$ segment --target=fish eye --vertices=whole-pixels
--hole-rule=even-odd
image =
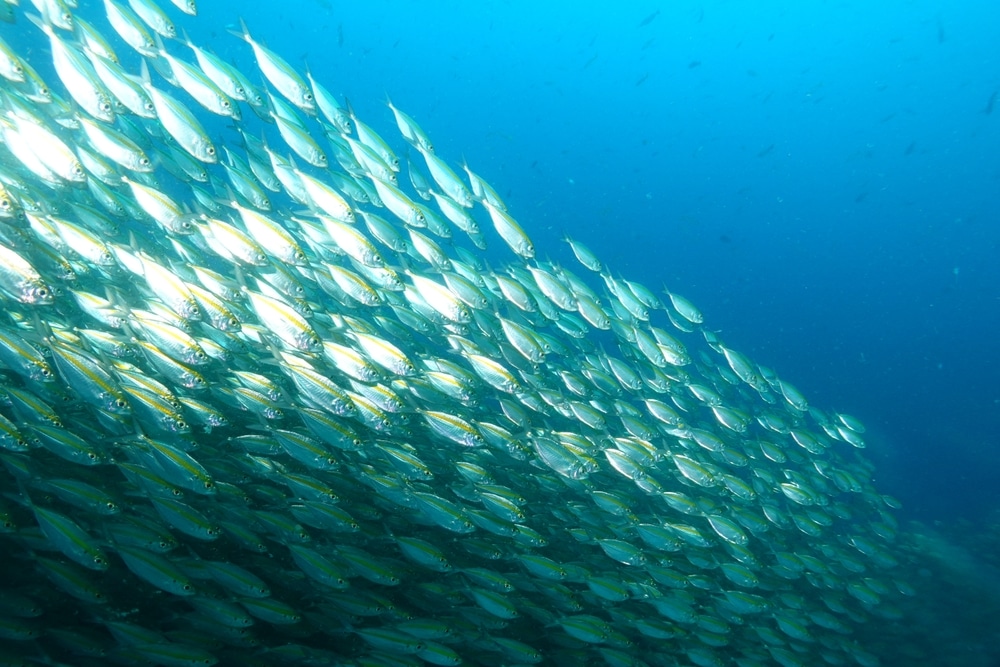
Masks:
[[[87,452],[87,456],[90,460],[95,461],[98,459],[97,453],[93,452]]]
[[[228,320],[228,325],[233,328],[240,326],[240,322],[237,318],[233,317]]]
[[[150,160],[146,157],[142,157],[139,162],[141,166],[147,166],[150,164]]]
[[[124,399],[120,398],[116,399],[115,403],[116,407],[123,409],[127,407],[127,403]]]
[[[304,100],[307,101],[311,102],[313,100],[313,96],[311,93],[307,92],[303,95]]]
[[[206,150],[207,154],[211,156],[215,156],[216,152],[215,148],[213,146],[209,146]]]
[[[111,106],[110,102],[104,101],[99,105],[99,109],[104,112],[110,112],[112,107]]]
[[[7,209],[11,208],[11,202],[8,198],[3,198],[0,202],[0,208]]]
[[[182,590],[187,591],[188,591],[192,590],[192,586],[189,584],[185,584],[182,586]]]

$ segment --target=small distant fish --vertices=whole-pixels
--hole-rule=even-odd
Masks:
[[[1000,87],[997,87],[992,93],[988,99],[987,103],[983,111],[984,114],[989,115],[993,112],[998,96],[1000,96]]]
[[[758,158],[764,157],[770,153],[776,145],[772,143],[758,152],[757,155]]]
[[[635,86],[637,87],[641,85],[647,80],[649,76],[649,72],[646,72],[636,81]]]
[[[652,23],[660,14],[660,10],[658,9],[652,13],[642,20],[638,25],[639,28],[644,27]]]

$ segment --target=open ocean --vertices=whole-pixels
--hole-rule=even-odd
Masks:
[[[349,98],[361,115],[391,123],[386,96],[420,122],[447,154],[473,162],[516,209],[545,256],[567,263],[570,251],[557,241],[566,233],[598,250],[607,265],[654,288],[664,283],[691,298],[727,340],[804,387],[817,402],[859,416],[871,431],[868,455],[878,467],[880,489],[900,497],[907,517],[923,521],[995,520],[1000,494],[1000,361],[995,339],[1000,327],[1000,161],[1000,57],[995,48],[1000,29],[995,7],[983,2],[777,3],[628,3],[614,10],[582,2],[303,3],[282,5],[247,3],[238,8],[249,22],[264,21],[269,45],[292,60],[306,59],[316,76]],[[231,23],[232,7],[219,4],[202,9],[197,28],[208,36]],[[246,50],[226,39],[233,56],[246,58]]]
[[[857,643],[884,665],[1000,666],[1000,241],[1000,7],[986,1],[702,2],[484,2],[377,0],[358,2],[315,0],[222,2],[199,0],[197,17],[184,16],[165,0],[157,0],[181,29],[264,86],[248,44],[229,34],[243,17],[254,38],[313,76],[405,156],[420,161],[420,154],[399,138],[387,99],[411,116],[434,141],[434,150],[464,178],[463,160],[491,184],[534,243],[537,260],[578,269],[565,235],[593,249],[611,276],[682,294],[702,311],[705,329],[800,390],[814,406],[861,420],[873,488],[898,500],[898,534],[887,548],[900,562],[896,573],[916,594],[892,599],[893,611],[855,632]],[[506,635],[552,649],[539,655],[544,664],[621,664],[622,655],[649,665],[781,664],[761,638],[761,663],[715,647],[711,663],[693,648],[693,628],[655,648],[647,636],[600,656],[545,634]],[[268,626],[257,648],[202,646],[225,664],[392,664],[362,660],[364,641],[327,636],[319,642],[315,625],[298,633]],[[39,538],[0,533],[10,552],[3,566],[31,572],[28,583],[0,575],[10,593],[49,601],[64,597],[28,564]],[[0,36],[47,79],[55,80],[46,37],[23,16],[37,11],[23,0],[15,24],[0,24]],[[3,647],[8,664],[93,664],[64,642],[54,651]],[[520,664],[512,655],[494,651],[481,639],[445,642],[469,664]],[[477,204],[477,218],[491,244],[479,254],[488,268],[517,260],[493,232],[488,214]],[[230,120],[200,110],[197,115],[216,144],[240,147]],[[194,659],[107,650],[114,664],[198,664]],[[58,611],[94,634],[112,614],[83,605]],[[123,52],[129,50],[106,23],[102,3],[81,0],[78,10]],[[12,472],[4,482],[5,506],[33,527],[31,511],[12,498],[25,489]],[[823,649],[785,637],[805,665],[818,665]],[[608,601],[587,599],[586,612],[626,626]],[[330,653],[294,656],[267,650],[286,643],[320,648]],[[44,614],[33,620],[39,646],[56,622]],[[131,502],[113,466],[107,466],[118,500]],[[95,525],[64,509],[100,541],[108,539]],[[316,607],[287,593],[281,599],[296,609]],[[450,546],[467,537],[432,527]],[[392,563],[402,560],[396,548],[383,547]],[[180,41],[167,49],[191,59]],[[443,582],[465,591],[456,574]],[[18,634],[0,621],[0,637]],[[0,604],[0,620],[17,616]],[[513,561],[499,571],[525,571]],[[543,625],[557,635],[560,620]],[[120,604],[114,618],[130,620]],[[597,338],[611,351],[614,337]],[[548,612],[566,614],[555,600]],[[835,532],[830,544],[850,539]]]

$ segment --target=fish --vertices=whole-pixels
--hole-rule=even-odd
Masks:
[[[640,21],[637,27],[644,27],[652,23],[660,14],[660,10],[658,9],[653,12]]]
[[[200,121],[193,114],[188,107],[171,95],[153,85],[143,60],[142,79],[143,87],[153,105],[157,117],[164,130],[191,156],[204,163],[214,164],[218,162],[217,150]]]
[[[51,21],[52,16],[40,17],[30,14],[26,16],[48,36],[52,55],[52,63],[68,94],[89,114],[100,121],[109,122],[114,121],[115,115],[109,94],[104,88],[87,58],[81,53],[76,45],[65,41],[56,31]]]
[[[313,94],[297,72],[280,56],[253,39],[245,23],[240,19],[240,31],[230,31],[236,36],[250,45],[261,73],[276,90],[298,107],[307,112],[313,112],[315,108],[315,100]]]
[[[1000,95],[1000,88],[995,88],[988,98],[985,106],[981,112],[986,115],[990,115],[993,111],[997,100]]]
[[[104,0],[106,18],[115,32],[132,48],[142,55],[149,56],[155,56],[155,44],[147,29],[146,25],[131,9],[111,0]]]
[[[705,312],[670,288],[664,300],[567,235],[566,246],[535,248],[530,211],[520,201],[503,202],[493,185],[431,140],[432,115],[422,127],[390,101],[381,118],[364,118],[315,71],[300,72],[241,25],[234,33],[254,55],[246,68],[218,55],[241,42],[198,42],[191,36],[225,31],[198,16],[192,1],[161,7],[151,0],[105,1],[102,8],[39,0],[41,33],[28,24],[23,40],[0,43],[0,131],[9,156],[0,175],[0,403],[0,538],[18,575],[0,600],[0,631],[33,658],[80,665],[99,653],[118,662],[150,664],[668,664],[680,659],[699,664],[871,664],[870,630],[900,616],[912,589],[897,583],[918,571],[895,514],[899,501],[879,492],[863,453],[865,426],[853,416],[814,405],[801,378],[794,384],[723,341]],[[40,602],[42,614],[19,617],[13,594]],[[405,155],[409,177],[396,175]]]

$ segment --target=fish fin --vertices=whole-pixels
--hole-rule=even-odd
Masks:
[[[252,44],[252,39],[245,21],[242,17],[239,17],[240,30],[229,28],[227,31],[231,34],[248,43]]]
[[[166,50],[165,46],[161,37],[158,32],[153,31],[153,35],[155,50],[157,54],[161,57],[165,55],[169,55]]]
[[[53,28],[51,22],[45,14],[44,9],[45,3],[40,3],[39,8],[42,15],[38,15],[30,13],[25,13],[26,18],[44,32],[50,37],[55,37],[55,33]]]
[[[241,267],[235,264],[234,269],[234,276],[239,286],[240,292],[244,294],[248,293],[248,288],[245,275],[244,274]]]
[[[139,79],[142,86],[147,89],[152,87],[152,83],[146,58],[142,58],[140,61],[140,72]]]

